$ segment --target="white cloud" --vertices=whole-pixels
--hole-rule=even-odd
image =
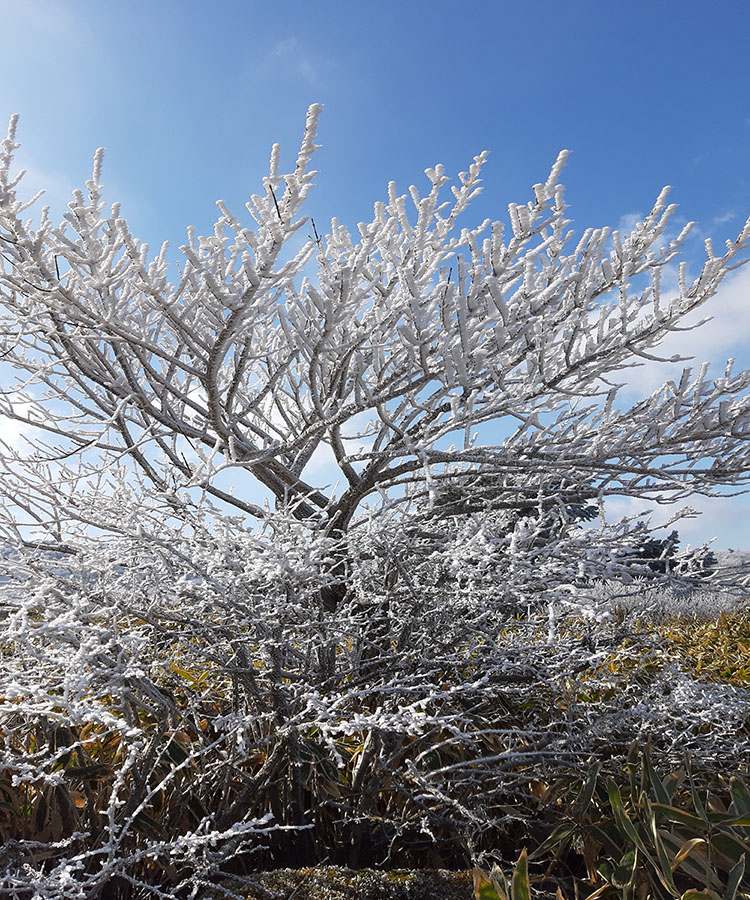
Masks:
[[[692,509],[698,514],[681,519],[668,528],[678,530],[682,548],[699,546],[715,537],[716,539],[712,546],[717,549],[735,548],[740,549],[750,547],[750,495],[711,498],[694,495],[687,500],[670,505],[660,505],[654,502],[630,497],[612,498],[606,501],[607,521],[614,522],[626,517],[651,512],[651,527],[662,528],[676,512],[685,507]]]
[[[713,297],[683,321],[682,326],[695,325],[704,318],[710,320],[692,330],[671,333],[650,353],[667,358],[677,354],[689,358],[686,362],[668,363],[640,360],[641,365],[621,370],[612,379],[624,384],[618,405],[622,409],[657,390],[668,380],[679,381],[684,368],[690,367],[695,375],[703,362],[710,362],[709,377],[721,377],[729,357],[736,360],[734,371],[750,368],[750,264],[729,274]],[[683,546],[689,543],[695,547],[716,536],[716,547],[750,548],[750,495],[710,498],[694,495],[684,502],[668,505],[662,505],[633,498],[612,498],[606,505],[608,521],[616,521],[623,517],[651,511],[653,527],[662,527],[683,505],[692,507],[699,515],[681,520],[674,526],[679,532]],[[667,296],[676,292],[676,268],[670,265],[664,272],[662,287]],[[643,216],[632,214],[622,218],[619,225],[621,232],[628,232]],[[725,222],[733,217],[728,213]]]
[[[25,435],[31,430],[16,420],[0,415],[0,440],[12,448],[18,450],[26,446]]]
[[[737,212],[729,210],[721,214],[716,216],[712,220],[712,226],[718,226],[727,223],[736,219],[737,217]]]
[[[290,36],[276,43],[272,55],[275,66],[283,66],[290,72],[300,77],[310,86],[319,89],[325,86],[325,72],[331,69],[333,61],[317,53],[311,51],[301,43],[297,37]]]
[[[641,213],[632,212],[624,215],[618,220],[617,230],[622,234],[627,234],[633,231],[639,223],[643,221],[644,217]]]

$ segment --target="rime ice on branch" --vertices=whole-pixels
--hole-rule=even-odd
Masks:
[[[474,474],[495,479],[491,511],[514,519],[513,554],[549,535],[549,507],[557,506],[556,536],[565,541],[578,527],[565,508],[614,496],[672,500],[748,484],[749,373],[731,370],[715,382],[691,369],[630,408],[619,408],[616,379],[623,368],[658,355],[659,342],[711,296],[749,242],[750,224],[716,257],[708,241],[706,263],[692,283],[681,263],[678,293],[664,296],[661,274],[677,255],[691,226],[660,245],[674,209],[663,190],[649,215],[627,235],[602,227],[573,238],[559,179],[567,153],[560,153],[546,182],[534,185],[531,202],[509,205],[510,232],[497,222],[461,228],[457,221],[479,190],[482,152],[451,187],[442,166],[425,169],[430,188],[399,196],[394,183],[355,236],[335,220],[324,238],[301,213],[316,174],[310,167],[320,106],[311,106],[294,171],[281,174],[279,147],[274,144],[268,176],[240,219],[221,202],[213,235],[201,238],[189,227],[178,281],[171,280],[166,244],[154,255],[132,235],[117,203],[108,210],[100,196],[101,150],[84,192],[75,192],[62,224],[54,227],[45,208],[37,226],[22,218],[29,205],[16,194],[21,175],[11,176],[16,122],[13,118],[0,158],[0,292],[3,360],[21,374],[15,390],[0,397],[0,412],[33,430],[28,453],[6,449],[4,537],[66,548],[82,527],[129,534],[119,515],[108,515],[106,478],[123,466],[133,485],[179,520],[189,506],[218,500],[248,521],[267,523],[271,512],[254,500],[246,478],[232,491],[227,478],[242,469],[272,496],[276,515],[290,515],[314,532],[339,540],[378,510],[435,519],[435,492],[458,476],[470,488]],[[323,449],[340,471],[337,490],[316,483],[307,463]],[[583,556],[581,575],[612,574],[612,554]],[[478,444],[474,430],[495,423],[497,444]],[[297,251],[289,242],[304,228],[313,232]],[[341,560],[331,568],[344,578]]]

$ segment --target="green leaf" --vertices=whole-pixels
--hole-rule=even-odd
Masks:
[[[612,878],[614,884],[619,887],[626,887],[634,883],[637,864],[637,850],[632,850],[622,856],[618,865],[614,870]]]
[[[690,889],[683,893],[680,900],[721,900],[720,896],[712,890],[708,889],[702,890],[694,889]]]
[[[640,835],[626,813],[622,800],[619,789],[614,781],[611,778],[608,783],[608,792],[610,801],[615,817],[615,821],[618,829],[624,837],[629,838],[644,855],[653,863],[649,853]]]
[[[692,766],[689,758],[686,758],[686,765],[690,787],[691,796],[696,813],[705,821],[707,819],[705,806],[701,800],[693,777]]]
[[[177,666],[172,666],[171,671],[175,674],[179,676],[183,679],[191,682],[196,683],[197,681],[196,677],[188,671]]]
[[[681,824],[686,825],[702,832],[706,830],[706,823],[703,819],[672,806],[655,802],[652,807],[655,812],[665,818],[669,821]]]
[[[615,868],[613,864],[610,860],[604,859],[598,863],[597,870],[608,882],[612,881]]]
[[[730,778],[730,790],[734,805],[737,815],[741,815],[750,814],[750,792],[742,780],[735,776]]]
[[[475,900],[509,900],[507,893],[503,889],[498,880],[475,866],[473,873],[473,883]]]
[[[475,887],[475,900],[507,900],[507,898],[498,894],[495,887],[491,882],[487,881],[488,882],[483,882],[477,887]]]
[[[677,897],[678,891],[674,882],[672,871],[668,855],[658,832],[656,818],[648,798],[644,794],[643,801],[646,814],[648,818],[658,862],[657,874],[664,887]]]
[[[640,757],[640,753],[637,743],[632,743],[629,748],[627,758],[627,765],[631,797],[635,797],[639,792],[637,780],[638,772],[638,764]]]
[[[618,811],[624,811],[624,806],[619,788],[614,780],[610,778],[607,783],[607,790],[611,807],[615,813]]]
[[[652,765],[649,752],[645,752],[643,757],[645,770],[657,801],[662,804],[666,805],[670,805],[670,796]]]
[[[596,825],[591,825],[586,832],[586,837],[591,838],[598,842],[604,853],[608,854],[611,858],[618,858],[622,851],[622,843],[619,833],[610,828],[603,828]]]
[[[721,829],[715,832],[711,838],[711,846],[721,853],[733,862],[737,861],[746,853],[750,852],[750,845],[744,841],[738,836],[730,831]]]
[[[741,882],[745,871],[746,857],[744,854],[740,860],[730,871],[728,875],[726,890],[724,896],[724,900],[735,900],[740,882]]]
[[[684,771],[681,767],[677,772],[670,773],[662,782],[663,786],[669,797],[669,804],[671,804],[678,787],[680,786],[684,779]]]
[[[590,768],[585,781],[573,805],[573,813],[575,817],[579,818],[585,814],[589,807],[593,798],[596,788],[598,776],[600,769],[600,764],[598,763]]]
[[[512,900],[530,900],[530,892],[528,866],[528,862],[526,848],[523,848],[515,869],[513,873],[511,887]]]
[[[529,859],[535,859],[543,856],[546,852],[559,846],[566,844],[568,840],[577,830],[577,825],[570,823],[565,823],[556,827],[539,846],[529,855]]]

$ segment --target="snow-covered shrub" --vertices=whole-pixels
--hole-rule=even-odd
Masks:
[[[627,586],[613,581],[597,583],[590,588],[590,602],[599,609],[624,618],[658,622],[673,618],[717,619],[718,617],[747,609],[750,602],[750,593],[744,585],[728,586],[679,585],[660,583],[653,584],[643,579],[637,579]]]
[[[0,788],[9,804],[0,825],[15,854],[7,869],[5,886],[38,883],[42,896],[88,896],[110,883],[199,885],[262,867],[309,864],[324,858],[341,865],[396,863],[418,866],[427,847],[442,865],[464,866],[514,824],[507,805],[521,804],[531,781],[581,770],[592,758],[607,756],[609,771],[616,772],[633,740],[651,739],[658,764],[677,765],[686,751],[716,769],[750,750],[748,689],[697,684],[670,668],[653,641],[621,651],[612,624],[560,619],[556,641],[548,641],[548,615],[507,614],[507,598],[481,584],[442,583],[433,558],[414,554],[413,535],[403,537],[412,557],[390,556],[400,544],[393,528],[360,539],[350,575],[354,589],[348,605],[329,612],[318,601],[330,548],[325,543],[283,564],[278,551],[297,525],[283,522],[266,538],[235,530],[120,546],[117,558],[89,547],[62,576],[58,558],[34,560],[35,586],[5,583],[0,714],[2,718]]]
[[[744,485],[748,478],[749,373],[685,373],[630,408],[622,408],[613,376],[646,355],[713,294],[750,241],[750,222],[718,258],[711,249],[698,278],[666,297],[658,275],[678,254],[688,230],[668,242],[666,193],[629,234],[590,229],[573,245],[559,178],[565,153],[526,205],[511,204],[509,234],[497,223],[461,229],[455,223],[477,191],[484,153],[476,158],[445,205],[443,167],[428,169],[425,197],[412,188],[413,214],[393,186],[356,237],[339,224],[299,245],[319,108],[312,106],[294,171],[282,175],[275,146],[268,174],[243,223],[222,204],[213,236],[188,235],[178,282],[171,282],[166,246],[153,259],[131,233],[117,205],[107,211],[100,192],[101,152],[85,192],[75,192],[63,225],[29,221],[12,166],[15,120],[0,152],[0,355],[20,379],[0,396],[0,413],[21,423],[29,444],[3,448],[0,457],[0,537],[5,546],[0,594],[0,789],[3,793],[0,892],[43,899],[109,896],[197,896],[228,873],[280,862],[417,860],[428,845],[446,864],[461,865],[513,817],[507,810],[541,774],[576,768],[604,748],[615,767],[631,740],[650,732],[667,760],[687,748],[717,765],[745,745],[742,688],[715,693],[717,727],[685,686],[670,699],[658,664],[637,683],[603,665],[617,651],[617,639],[593,593],[601,580],[632,581],[634,550],[650,531],[639,516],[608,524],[605,503],[613,495],[668,500]],[[443,488],[457,481],[470,496],[446,508]],[[496,444],[480,444],[477,428],[497,425]],[[584,619],[577,637],[566,625]]]

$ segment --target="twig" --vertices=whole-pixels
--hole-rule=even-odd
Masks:
[[[281,212],[274,191],[273,186],[269,184],[268,187],[269,190],[273,199],[279,220],[283,225],[283,220]]]

